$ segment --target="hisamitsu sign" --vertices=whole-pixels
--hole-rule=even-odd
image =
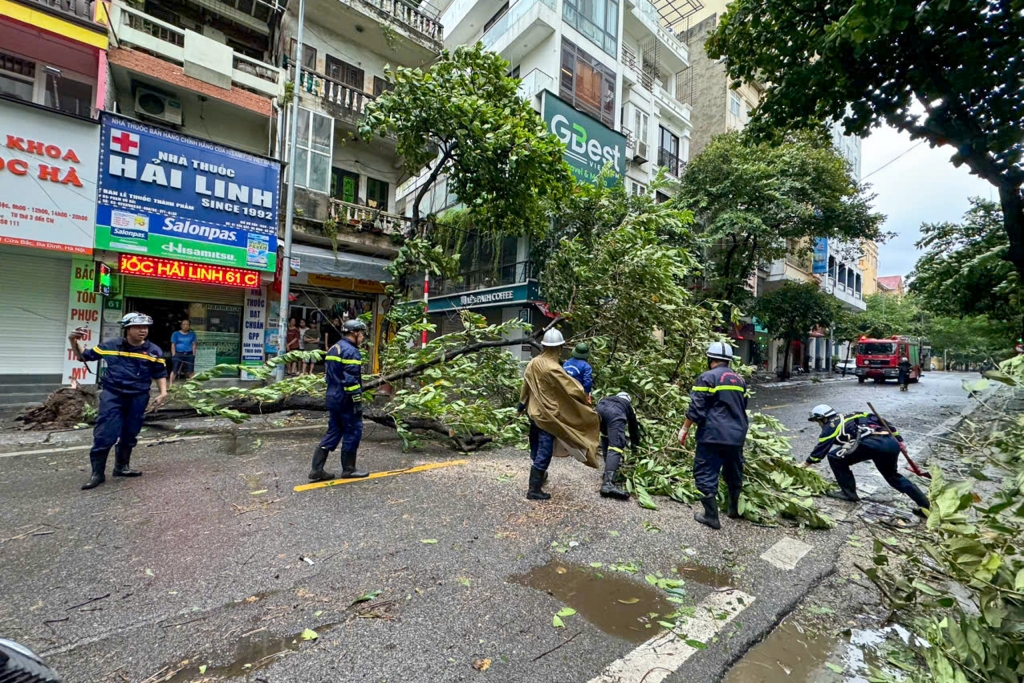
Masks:
[[[274,271],[276,264],[280,166],[278,162],[104,113],[101,130],[96,239],[98,248],[230,267]]]
[[[199,283],[251,288],[260,287],[260,273],[255,271],[186,262],[128,254],[121,254],[119,258],[119,269],[122,274]]]
[[[551,93],[544,90],[542,100],[542,117],[549,131],[565,145],[564,158],[579,181],[592,183],[607,163],[611,163],[615,176],[621,176],[625,173],[626,153],[626,137],[607,127],[599,121],[575,109]],[[619,177],[612,177],[610,183],[618,181]]]

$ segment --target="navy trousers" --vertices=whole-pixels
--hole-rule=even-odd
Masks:
[[[601,447],[605,457],[605,472],[616,472],[620,466],[627,443],[626,433],[627,429],[627,420],[623,418],[614,418],[606,421],[603,417],[600,424],[601,434]]]
[[[547,471],[553,455],[554,438],[551,434],[541,429],[531,422],[529,435],[530,453],[532,462],[534,467],[542,471]]]
[[[694,464],[694,476],[697,489],[705,496],[717,496],[720,475],[724,476],[729,490],[737,494],[742,487],[743,473],[743,447],[720,444],[697,443]]]
[[[832,454],[828,455],[828,462],[841,489],[848,494],[856,495],[856,481],[850,465],[871,460],[888,484],[896,490],[912,499],[919,507],[928,508],[929,504],[927,496],[912,482],[898,472],[899,445],[895,439],[886,437],[877,444],[867,444],[863,442],[854,451],[843,458],[839,458]]]
[[[143,424],[144,414],[150,399],[149,393],[121,394],[104,389],[100,395],[99,405],[96,425],[94,429],[94,440],[91,454],[106,458],[111,447],[116,443],[119,451],[129,453],[137,443],[137,436]]]
[[[329,423],[327,432],[320,443],[320,447],[330,452],[337,448],[340,442],[342,452],[356,452],[360,444],[363,431],[362,417],[351,410],[347,411],[340,409],[330,409],[329,414]]]

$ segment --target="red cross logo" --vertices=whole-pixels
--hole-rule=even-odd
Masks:
[[[140,144],[138,136],[125,131],[115,131],[111,130],[110,147],[112,150],[138,157]]]

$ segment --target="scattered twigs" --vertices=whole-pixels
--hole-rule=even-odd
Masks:
[[[98,601],[103,600],[109,598],[111,594],[107,592],[107,594],[100,596],[91,598],[83,602],[73,606],[66,608],[66,611],[71,611],[80,608]]]
[[[532,662],[535,662],[547,655],[555,651],[568,644],[583,632],[580,630],[570,637],[558,645],[542,653],[533,659]]]

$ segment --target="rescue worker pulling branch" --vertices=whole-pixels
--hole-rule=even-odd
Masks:
[[[92,448],[90,452],[91,477],[81,490],[92,489],[105,482],[105,468],[110,449],[116,444],[113,477],[138,477],[143,473],[130,469],[130,457],[143,423],[144,415],[150,400],[151,382],[156,379],[160,392],[155,401],[156,406],[162,404],[167,396],[167,367],[160,348],[147,340],[149,328],[154,322],[150,316],[137,313],[129,313],[120,320],[125,337],[107,340],[91,348],[83,350],[80,343],[86,332],[78,329],[69,336],[72,350],[78,360],[85,362],[104,360],[106,364],[100,381],[101,391]]]
[[[635,411],[632,406],[630,394],[621,392],[614,396],[602,398],[597,405],[597,410],[600,420],[601,446],[605,462],[603,481],[600,491],[601,496],[625,500],[629,500],[629,493],[614,482],[628,444],[635,452],[641,441],[641,434]],[[627,427],[629,435],[627,443]]]
[[[717,501],[720,475],[723,471],[728,490],[728,516],[735,519],[740,517],[738,506],[743,480],[743,447],[749,426],[747,412],[748,393],[744,380],[729,368],[734,355],[731,346],[723,342],[712,342],[706,352],[710,369],[699,377],[690,394],[691,402],[684,425],[679,433],[679,442],[684,445],[693,424],[698,427],[694,469],[695,485],[702,495],[703,514],[695,513],[695,520],[714,529],[720,529]]]
[[[860,501],[856,488],[856,481],[850,465],[871,460],[889,486],[909,497],[919,508],[914,511],[919,515],[930,507],[928,498],[915,484],[898,472],[898,459],[901,452],[906,453],[906,447],[902,437],[893,427],[892,435],[875,415],[867,412],[848,415],[837,414],[830,405],[820,404],[811,409],[809,421],[816,422],[822,427],[818,443],[802,466],[808,467],[819,462],[826,457],[840,488],[839,492],[830,491],[825,494],[833,498],[855,502]]]
[[[357,452],[363,432],[362,367],[362,357],[359,349],[365,338],[367,326],[362,320],[355,319],[344,322],[342,338],[328,350],[325,360],[325,370],[327,383],[326,404],[329,414],[328,430],[313,454],[312,465],[308,478],[313,481],[335,479],[334,474],[323,469],[331,452],[341,444],[340,458],[342,466],[341,479],[366,478],[370,473],[356,470]]]
[[[572,357],[564,363],[563,368],[568,375],[579,382],[583,388],[590,403],[591,395],[593,384],[593,370],[588,360],[590,355],[590,350],[588,345],[584,343],[577,344],[572,353]]]

